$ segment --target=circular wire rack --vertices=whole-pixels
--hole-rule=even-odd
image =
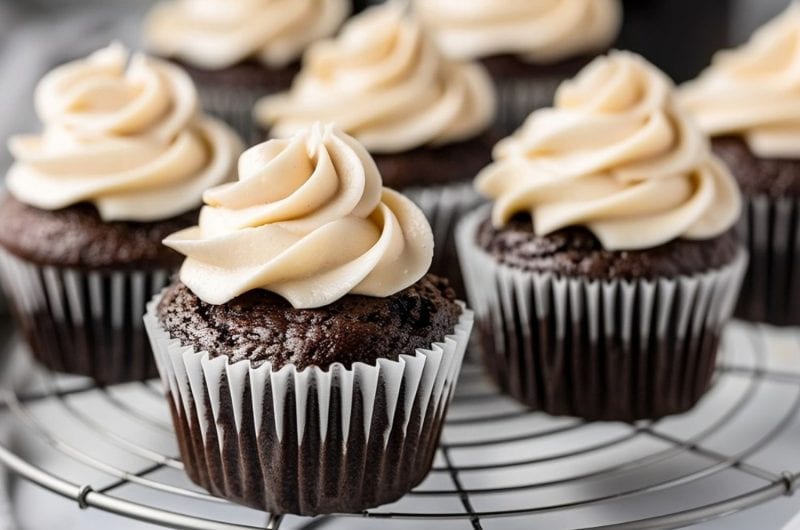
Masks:
[[[412,528],[438,523],[447,528],[674,528],[711,520],[793,493],[800,479],[800,451],[795,451],[800,423],[800,332],[736,323],[726,331],[719,368],[710,392],[692,412],[655,422],[623,423],[587,423],[571,418],[554,418],[529,411],[502,395],[484,379],[479,365],[469,361],[465,365],[431,474],[418,488],[396,503],[358,513],[310,518],[274,516],[225,502],[192,485],[185,476],[159,381],[99,388],[83,379],[36,371],[23,388],[0,388],[0,423],[12,425],[13,441],[0,446],[0,461],[19,476],[73,501],[81,508],[94,508],[146,522],[185,529],[370,528],[378,524]]]

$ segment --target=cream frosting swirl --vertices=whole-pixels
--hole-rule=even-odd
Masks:
[[[350,13],[350,0],[169,0],[154,7],[145,22],[144,39],[150,49],[159,55],[179,58],[196,67],[212,70],[225,68],[254,57],[270,67],[282,67],[300,58],[305,48],[313,41],[333,35]]]
[[[305,55],[303,68],[289,92],[265,98],[255,108],[256,119],[278,137],[288,136],[319,119],[332,122],[365,145],[373,153],[401,152],[425,145],[445,144],[474,137],[489,126],[494,116],[496,103],[492,84],[485,70],[476,64],[450,62],[444,59],[416,21],[406,15],[400,4],[391,4],[373,8],[351,20],[337,39],[317,42]]]
[[[784,13],[757,31],[747,44],[737,49],[721,52],[715,56],[711,66],[696,80],[685,85],[681,90],[680,101],[708,135],[717,136],[734,134],[742,136],[756,155],[767,158],[800,158],[800,4],[793,2]]]
[[[104,221],[152,221],[165,219],[201,206],[203,190],[230,179],[242,148],[240,140],[228,127],[217,121],[199,114],[196,91],[189,77],[176,67],[142,55],[133,55],[128,66],[128,51],[120,45],[112,45],[83,59],[58,67],[43,78],[35,91],[35,106],[44,126],[43,134],[14,136],[8,145],[16,161],[8,173],[6,183],[11,194],[19,200],[37,208],[53,210],[84,202],[94,203]]]
[[[478,176],[476,184],[481,192],[495,199],[492,217],[495,226],[502,226],[517,212],[530,212],[536,233],[544,235],[569,226],[582,225],[591,230],[607,250],[630,250],[656,247],[677,238],[708,239],[723,233],[733,225],[739,216],[741,197],[731,174],[711,153],[708,141],[677,106],[671,80],[639,56],[624,52],[615,52],[592,62],[575,79],[563,83],[557,92],[555,107],[534,112],[518,132],[496,145],[495,161]]]
[[[239,181],[209,190],[203,197],[207,205],[201,211],[199,225],[170,236],[164,243],[187,256],[180,273],[181,280],[201,299],[212,304],[222,304],[252,289],[264,289],[283,295],[295,308],[312,308],[329,304],[349,293],[380,297],[389,296],[417,282],[429,269],[433,253],[432,231],[423,213],[407,198],[382,186],[382,181],[376,165],[364,147],[351,137],[328,125],[316,124],[288,139],[271,140],[247,150],[239,160]]]
[[[622,8],[619,0],[414,0],[418,15],[431,30],[441,48],[448,56],[460,59],[470,59],[511,53],[529,62],[542,64],[553,63],[587,53],[602,52],[612,44],[619,32],[622,22]]]

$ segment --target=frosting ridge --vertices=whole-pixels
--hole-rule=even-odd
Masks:
[[[426,274],[433,256],[433,239],[430,226],[419,208],[399,193],[384,188],[377,167],[365,148],[352,138],[328,125],[317,124],[286,139],[271,140],[251,148],[239,160],[239,181],[219,186],[206,192],[198,226],[176,233],[165,240],[164,244],[188,256],[180,272],[181,280],[199,297],[208,303],[222,304],[252,289],[264,289],[280,294],[296,308],[311,308],[329,304],[348,293],[382,297],[391,295],[413,284]]]
[[[800,158],[800,40],[800,5],[793,1],[785,12],[758,30],[748,43],[739,48],[717,53],[710,67],[694,81],[685,84],[681,90],[681,102],[694,117],[701,128],[711,136],[741,135],[756,155],[766,158]]]
[[[227,180],[232,174],[236,158],[242,149],[240,140],[226,125],[199,113],[196,90],[188,76],[178,68],[137,53],[131,59],[125,47],[114,44],[87,57],[58,67],[43,77],[35,92],[36,111],[44,125],[42,134],[13,136],[8,144],[15,159],[6,180],[9,191],[19,200],[40,209],[58,209],[82,202],[93,202],[104,220],[149,221],[165,219],[199,207],[203,190]]]
[[[344,0],[167,0],[153,8],[145,22],[144,39],[150,49],[160,55],[179,58],[194,66],[211,70],[227,68],[250,58],[258,59],[267,66],[279,68],[287,65],[298,59],[310,42],[332,35],[350,13],[350,1]]]
[[[486,71],[477,64],[451,62],[443,58],[418,22],[407,16],[400,4],[390,3],[384,6],[371,8],[351,20],[336,39],[316,42],[305,55],[303,67],[289,92],[263,98],[257,105],[254,113],[258,122],[270,129],[273,136],[288,136],[319,119],[336,123],[338,127],[356,138],[374,153],[401,152],[425,145],[452,143],[474,137],[487,128],[493,119],[496,105],[493,87]]]
[[[495,55],[513,54],[529,62],[543,64],[553,63],[583,54],[604,51],[613,43],[620,29],[622,21],[622,7],[619,0],[413,0],[416,10],[425,25],[431,29],[440,47],[448,56],[460,59],[472,59]]]
[[[629,250],[655,247],[677,238],[706,239],[722,234],[738,220],[741,200],[738,189],[728,170],[712,154],[707,140],[678,107],[670,79],[640,57],[628,52],[613,52],[609,56],[598,58],[573,79],[562,84],[556,95],[555,107],[534,112],[517,132],[497,145],[494,154],[495,162],[481,172],[476,181],[479,191],[495,200],[492,215],[494,225],[503,226],[515,213],[530,212],[537,235],[544,235],[572,225],[583,225],[590,229],[607,250]]]

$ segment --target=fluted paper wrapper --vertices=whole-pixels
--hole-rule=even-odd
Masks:
[[[0,278],[18,327],[28,343],[35,358],[49,370],[92,377],[97,383],[108,384],[137,381],[158,376],[141,318],[148,300],[168,283],[171,270],[85,270],[41,265],[27,261],[0,249]]]
[[[742,249],[730,265],[701,274],[668,279],[629,281],[598,281],[525,271],[501,264],[478,245],[476,241],[478,226],[490,214],[484,208],[463,219],[456,236],[470,302],[475,312],[484,363],[491,376],[506,393],[534,409],[557,415],[569,415],[591,420],[635,421],[641,419],[654,419],[688,410],[695,405],[709,386],[714,371],[721,332],[732,313],[747,263],[747,253]]]
[[[224,121],[236,131],[247,145],[253,145],[263,140],[263,134],[255,123],[252,115],[253,109],[260,98],[270,94],[263,89],[250,89],[242,87],[228,87],[223,84],[215,86],[207,82],[203,84],[198,83],[197,88],[204,110],[210,114]]]
[[[735,316],[747,320],[782,326],[800,326],[800,238],[800,199],[794,198],[773,199],[763,195],[751,197],[746,200],[742,217],[737,227],[741,241],[745,243],[750,253],[750,263]]]
[[[565,78],[553,75],[542,75],[538,76],[518,79],[500,78],[495,77],[494,81],[498,99],[497,124],[504,133],[510,134],[520,127],[526,119],[533,111],[547,107],[552,107],[557,88]]]
[[[158,296],[150,305],[144,319],[169,402],[185,468],[191,479],[215,495],[273,513],[306,515],[357,511],[397,500],[424,479],[431,467],[446,411],[451,400],[472,325],[472,313],[466,309],[453,333],[442,342],[410,355],[400,355],[397,361],[379,359],[375,366],[357,362],[349,369],[338,363],[325,370],[313,366],[299,372],[292,364],[273,372],[270,362],[254,367],[248,360],[230,364],[227,357],[213,357],[173,340],[159,323],[155,312]]]
[[[430,223],[434,237],[434,256],[430,272],[437,275],[448,279],[458,295],[463,298],[465,292],[462,276],[455,245],[455,229],[459,220],[466,214],[473,210],[485,201],[474,188],[471,182],[425,187],[415,187],[404,189],[403,193],[419,206]]]

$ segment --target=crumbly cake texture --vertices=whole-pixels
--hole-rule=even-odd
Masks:
[[[326,368],[338,362],[349,368],[355,361],[370,364],[381,358],[395,360],[402,354],[413,355],[417,348],[427,348],[453,332],[462,312],[448,281],[429,274],[407,289],[386,298],[348,295],[327,306],[314,309],[295,309],[279,295],[263,290],[253,290],[223,305],[213,305],[203,302],[182,283],[176,282],[166,290],[157,308],[157,315],[165,331],[185,345],[191,345],[197,351],[206,351],[213,357],[226,355],[231,363],[249,359],[255,367],[270,361],[274,370],[291,363],[299,370],[312,366]]]
[[[196,224],[198,212],[194,211],[166,220],[154,222],[106,222],[101,219],[95,207],[89,204],[80,204],[52,211],[35,208],[6,195],[0,202],[0,244],[12,253],[35,264],[84,269],[135,269],[176,268],[183,259],[178,253],[163,246],[160,242],[169,234]]]
[[[488,218],[480,224],[476,237],[479,245],[501,263],[521,270],[597,280],[621,279],[626,280],[667,278],[700,273],[725,266],[735,258],[738,250],[736,238],[732,230],[711,240],[697,241],[678,239],[652,249],[629,251],[611,251],[604,249],[599,241],[588,229],[581,227],[572,227],[543,236],[534,235],[530,215],[516,215],[505,227],[499,229],[494,227]]]

